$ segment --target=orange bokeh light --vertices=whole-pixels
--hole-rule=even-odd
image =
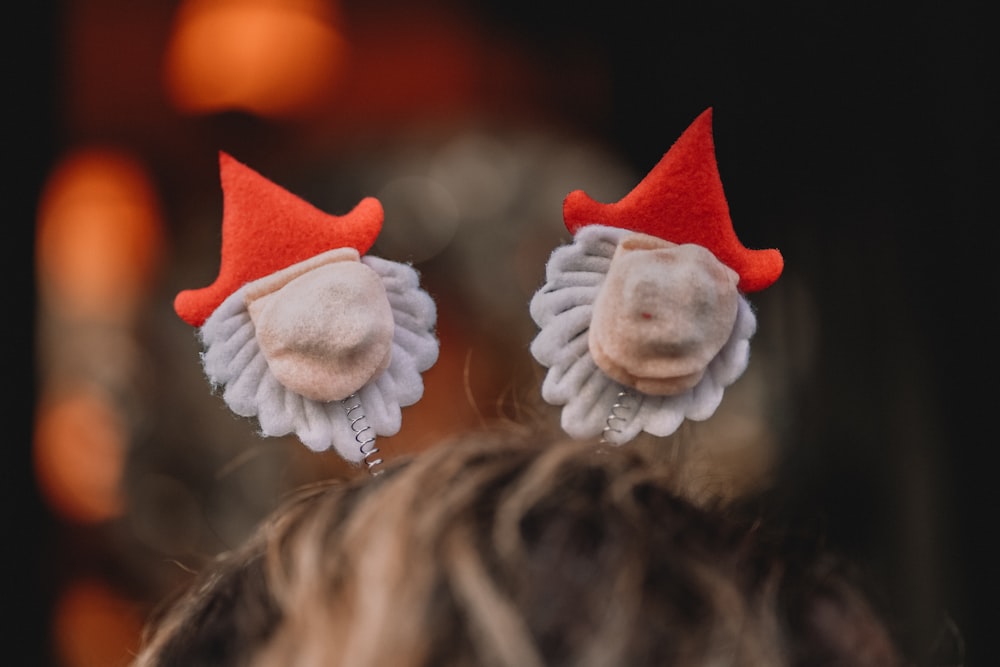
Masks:
[[[266,117],[291,118],[321,109],[332,93],[340,77],[346,50],[331,3],[314,0],[186,0],[179,9],[165,57],[164,68],[165,86],[173,104],[184,113],[209,113],[240,109]]]
[[[123,419],[106,396],[97,391],[82,388],[65,396],[42,399],[38,407],[34,435],[34,456],[36,477],[42,495],[51,508],[65,518],[86,523],[99,522],[117,517],[124,511],[120,488],[124,467],[127,433]]]
[[[89,148],[76,151],[63,158],[50,175],[39,204],[37,235],[37,270],[43,298],[53,307],[74,316],[110,319],[132,312],[140,298],[145,294],[158,267],[163,245],[163,228],[159,203],[152,183],[142,165],[126,154],[111,149]]]
[[[53,627],[54,643],[61,664],[65,667],[115,667],[129,664],[139,643],[142,630],[142,618],[135,605],[117,594],[101,581],[85,579],[72,583],[63,590],[54,608]]]

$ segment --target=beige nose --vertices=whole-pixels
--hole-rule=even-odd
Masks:
[[[325,402],[342,399],[355,392],[387,368],[391,359],[391,349],[394,326],[391,309],[382,281],[376,272],[360,262],[356,251],[332,251],[258,281],[247,292],[247,305],[259,345],[275,378],[288,389],[310,399]]]
[[[690,389],[700,381],[708,365],[731,336],[738,309],[738,274],[720,262],[704,247],[692,244],[678,245],[644,234],[625,237],[619,244],[604,282],[595,301],[588,342],[594,361],[608,376],[625,385],[651,395],[674,395]]]

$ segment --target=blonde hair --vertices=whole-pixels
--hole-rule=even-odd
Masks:
[[[802,564],[782,555],[754,522],[693,504],[677,492],[678,481],[666,466],[656,465],[634,448],[602,450],[581,442],[532,442],[507,434],[483,434],[427,451],[373,479],[334,483],[305,491],[274,516],[244,547],[220,560],[154,625],[135,666],[210,665],[396,667],[485,665],[498,667],[648,665],[898,665],[889,636],[863,596],[824,558]]]

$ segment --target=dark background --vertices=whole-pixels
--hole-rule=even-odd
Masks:
[[[552,74],[579,66],[581,51],[608,75],[609,95],[599,104],[579,107],[574,76],[551,76],[546,101],[555,112],[600,137],[644,173],[702,108],[714,106],[717,151],[734,217],[748,247],[780,246],[787,273],[805,282],[817,302],[818,359],[808,379],[795,387],[791,440],[797,444],[784,464],[784,492],[800,517],[817,517],[832,544],[865,560],[884,578],[889,605],[906,621],[902,633],[915,654],[923,654],[946,616],[954,619],[965,641],[967,665],[988,665],[997,588],[994,513],[998,508],[994,459],[997,362],[991,347],[997,317],[993,193],[997,178],[995,45],[984,2],[857,3],[833,2],[544,2],[482,0],[466,3],[506,37],[542,56],[538,65]],[[41,504],[32,481],[29,441],[34,400],[32,222],[39,189],[51,162],[67,140],[59,119],[57,41],[61,5],[34,1],[14,8],[3,60],[8,93],[5,156],[8,241],[3,244],[7,285],[12,287],[4,368],[10,430],[4,472],[6,573],[16,594],[5,594],[4,647],[23,664],[46,664],[47,612],[53,596],[50,547],[60,526]]]

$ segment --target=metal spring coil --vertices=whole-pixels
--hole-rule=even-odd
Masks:
[[[615,425],[616,422],[623,424],[628,421],[627,410],[631,410],[628,404],[631,395],[628,389],[624,388],[617,394],[615,402],[610,409],[601,437],[600,443],[605,444],[609,443],[608,437],[609,433],[623,433],[622,429]]]
[[[379,466],[383,463],[383,459],[377,456],[379,450],[374,444],[376,440],[374,433],[363,412],[362,405],[356,394],[352,394],[346,398],[342,400],[351,429],[354,433],[355,440],[359,445],[365,463],[369,472],[374,476],[383,472]],[[352,416],[353,412],[357,412],[356,416]]]

